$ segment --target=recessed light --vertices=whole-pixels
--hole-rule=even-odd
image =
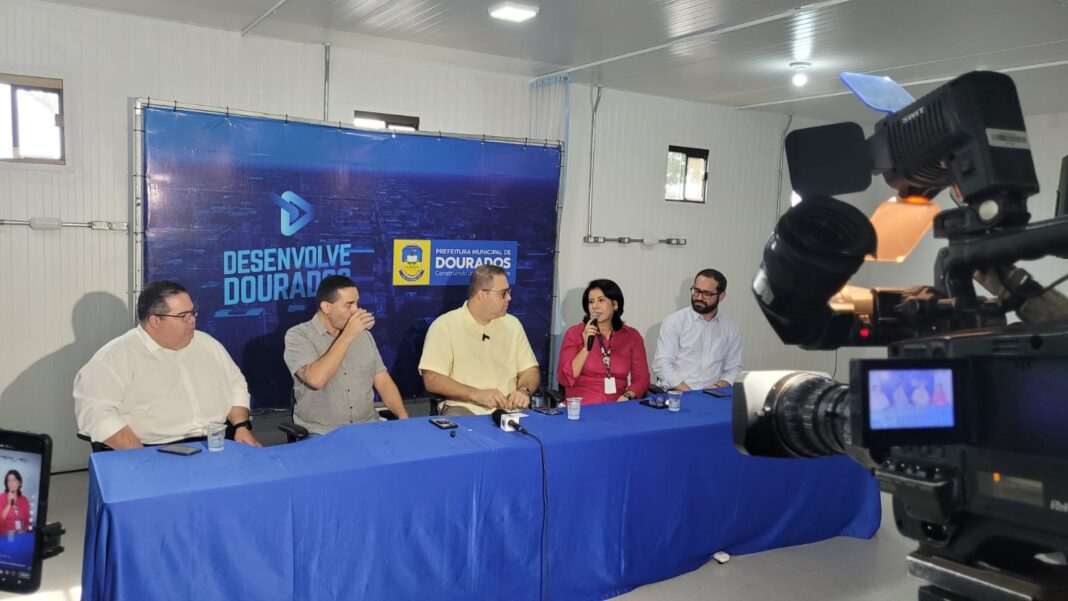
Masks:
[[[805,85],[809,79],[805,73],[806,70],[811,67],[811,63],[804,61],[796,61],[790,63],[789,68],[796,72],[792,79],[792,83],[796,86],[800,87]]]
[[[499,4],[495,5],[489,9],[489,14],[494,18],[520,23],[535,17],[538,14],[539,6],[506,1]]]

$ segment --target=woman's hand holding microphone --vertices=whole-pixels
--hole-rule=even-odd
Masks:
[[[589,318],[583,331],[583,335],[585,342],[585,347],[587,351],[591,351],[594,343],[594,337],[598,334],[599,330],[598,321],[600,315],[596,313],[592,313]]]

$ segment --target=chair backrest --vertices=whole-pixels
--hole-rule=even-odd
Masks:
[[[540,391],[544,396],[546,400],[546,407],[556,407],[564,403],[566,396],[566,391],[564,387],[558,385],[558,389],[554,390],[544,386]]]
[[[291,388],[290,401],[291,399],[290,410],[291,420],[282,422],[277,425],[278,429],[285,434],[287,443],[293,443],[303,440],[309,436],[309,431],[302,426],[296,424],[293,417],[296,403],[295,395],[295,391]]]
[[[435,416],[440,415],[444,401],[446,400],[444,396],[436,393],[426,392],[426,396],[429,402],[429,416]]]

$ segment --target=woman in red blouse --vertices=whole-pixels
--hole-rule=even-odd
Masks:
[[[615,282],[605,279],[592,280],[583,293],[582,302],[586,319],[568,329],[563,340],[557,376],[568,397],[581,397],[584,404],[596,404],[634,399],[644,395],[650,382],[650,377],[644,343],[640,333],[635,329],[625,325],[621,319],[624,307],[623,293]]]
[[[22,478],[17,470],[12,469],[8,471],[5,477],[5,493],[3,497],[3,505],[0,511],[0,533],[5,535],[11,532],[21,533],[29,530],[30,509],[28,500],[22,493]]]

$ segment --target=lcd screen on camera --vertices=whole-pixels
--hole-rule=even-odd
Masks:
[[[868,390],[869,426],[871,430],[886,430],[940,428],[951,428],[955,425],[954,404],[953,370],[938,368],[934,369],[873,369],[868,372]]]
[[[0,581],[6,582],[30,579],[35,562],[36,519],[39,508],[41,468],[42,458],[39,454],[0,448],[0,474],[4,474],[4,490],[0,500]]]

